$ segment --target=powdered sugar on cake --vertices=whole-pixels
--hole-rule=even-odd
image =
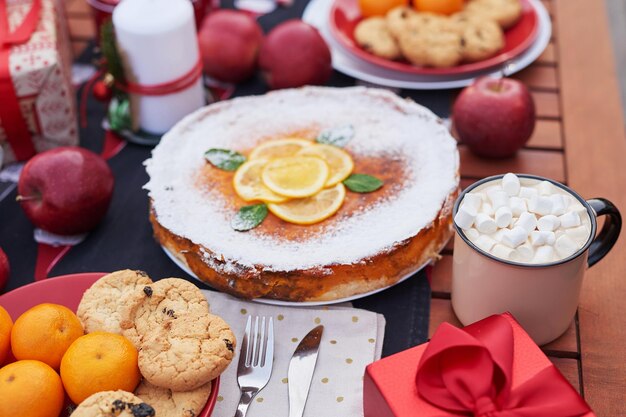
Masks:
[[[456,143],[442,123],[429,110],[386,91],[359,87],[341,89],[317,87],[308,87],[301,89],[276,91],[263,96],[239,98],[211,105],[187,117],[166,135],[145,164],[151,180],[146,184],[159,223],[172,232],[204,247],[203,258],[218,270],[236,270],[242,267],[275,271],[301,270],[339,264],[353,264],[391,249],[397,244],[411,238],[433,222],[447,197],[458,188],[458,155]],[[210,148],[249,150],[263,141],[311,128],[323,130],[352,124],[356,133],[345,149],[355,156],[386,156],[405,160],[403,184],[387,197],[352,212],[349,217],[323,228],[323,233],[296,240],[283,239],[275,235],[269,236],[256,229],[246,232],[237,232],[231,228],[231,220],[236,212],[212,189],[199,190],[196,184],[198,173],[205,165],[204,152]]]

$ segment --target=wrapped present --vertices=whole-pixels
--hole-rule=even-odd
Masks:
[[[72,56],[62,0],[0,0],[0,144],[4,152],[4,163],[27,160],[36,153],[60,146],[78,145],[78,136],[75,98],[71,78]]]
[[[430,342],[375,362],[367,367],[364,379],[364,417],[439,417],[452,416],[501,417],[592,417],[596,415],[510,314],[488,317],[461,330],[445,322],[439,327]]]

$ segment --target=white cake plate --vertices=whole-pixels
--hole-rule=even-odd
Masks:
[[[552,30],[551,20],[545,7],[540,0],[529,0],[538,15],[539,30],[535,42],[523,53],[502,66],[459,76],[449,75],[427,75],[409,74],[380,67],[360,59],[344,49],[332,35],[329,26],[330,10],[334,0],[311,0],[304,11],[302,19],[317,28],[328,44],[331,50],[333,67],[338,71],[360,80],[377,85],[388,87],[421,90],[430,90],[460,88],[471,84],[476,77],[487,75],[495,77],[508,76],[520,71],[534,62],[543,52],[550,41]]]

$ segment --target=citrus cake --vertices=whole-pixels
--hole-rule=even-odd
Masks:
[[[347,88],[306,87],[234,99],[213,104],[186,117],[164,136],[145,164],[150,178],[146,185],[151,203],[150,218],[157,241],[191,270],[200,279],[217,289],[241,297],[296,301],[329,301],[366,293],[392,285],[435,258],[451,235],[451,209],[459,187],[459,159],[456,143],[440,119],[427,109],[388,91],[361,87]]]

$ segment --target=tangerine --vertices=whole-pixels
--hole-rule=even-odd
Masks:
[[[458,12],[462,10],[464,6],[464,0],[413,0],[413,6],[417,11],[424,12],[428,12],[440,14],[449,15]]]
[[[11,333],[11,342],[13,355],[19,360],[33,359],[46,363],[57,371],[64,353],[75,340],[84,334],[83,328],[78,318],[71,310],[64,306],[55,304],[45,303],[36,306],[26,311],[16,320]]]
[[[42,362],[33,360],[22,360],[10,364],[0,369],[0,391],[3,399],[0,403],[0,417],[20,416],[37,417],[55,417],[59,415],[64,405],[64,394],[62,382],[58,374],[48,365]]]
[[[138,351],[131,342],[121,335],[103,332],[93,332],[76,339],[67,350],[61,362],[60,373],[63,384],[68,395],[73,402],[78,404],[93,394],[102,391],[112,391],[121,390],[133,392],[140,381],[141,376],[138,365]]]
[[[383,16],[392,9],[399,6],[406,6],[409,4],[409,0],[359,0],[359,6],[363,17]]]
[[[13,322],[7,311],[0,305],[0,365],[2,365],[7,358],[10,350],[11,328],[12,330]]]

